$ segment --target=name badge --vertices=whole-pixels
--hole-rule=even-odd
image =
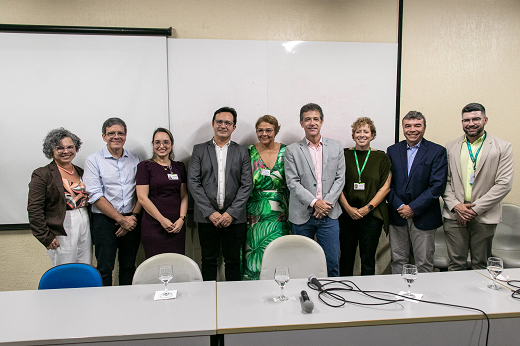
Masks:
[[[354,190],[365,190],[365,183],[354,183]]]
[[[469,181],[470,185],[473,185],[475,177],[474,174],[471,174],[469,178]]]
[[[178,175],[176,174],[167,174],[169,180],[179,180]]]
[[[261,175],[264,176],[270,176],[271,172],[270,170],[266,169],[262,169],[261,171]]]

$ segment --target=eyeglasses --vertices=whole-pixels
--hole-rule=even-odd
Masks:
[[[123,137],[126,136],[126,133],[122,132],[109,132],[105,134],[106,136],[110,138],[114,138],[117,134],[119,137]]]
[[[472,122],[476,124],[480,123],[482,120],[482,118],[478,117],[474,117],[476,118],[462,119],[462,123],[465,125],[471,124],[469,123]]]
[[[157,140],[153,142],[153,145],[157,147],[160,147],[162,145],[166,147],[172,146],[171,145],[171,141],[168,140],[162,141]]]
[[[76,148],[75,147],[74,145],[73,145],[65,147],[59,146],[58,146],[55,148],[56,152],[61,153],[65,152],[65,150],[69,151],[70,152],[74,152]]]
[[[267,133],[265,134],[270,135],[275,131],[272,129],[262,129],[260,128],[256,130],[257,134]]]
[[[217,120],[213,121],[218,125],[219,125],[219,126],[224,124],[226,127],[230,127],[234,125],[234,123],[229,121]]]

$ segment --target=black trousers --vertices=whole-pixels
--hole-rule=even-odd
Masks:
[[[352,276],[355,260],[356,250],[359,242],[361,265],[361,275],[375,275],[375,256],[381,233],[383,224],[383,220],[377,218],[369,214],[359,220],[353,220],[346,211],[339,217],[340,233],[340,276]]]
[[[247,228],[246,223],[231,224],[230,226],[223,228],[216,227],[211,223],[198,223],[199,238],[202,255],[202,274],[204,281],[214,281],[217,277],[217,271],[218,261],[221,247],[224,260],[226,281],[241,281],[241,268],[240,264],[241,258],[241,251],[244,245]]]
[[[119,285],[131,285],[134,273],[136,269],[135,264],[137,252],[140,244],[140,228],[138,223],[136,228],[125,235],[121,237],[116,237],[115,233],[120,227],[114,220],[103,214],[94,213],[92,219],[92,236],[95,247],[95,254],[97,262],[97,268],[100,273],[102,278],[103,286],[112,286],[112,273],[114,269],[116,253],[119,249],[118,259],[119,263]]]

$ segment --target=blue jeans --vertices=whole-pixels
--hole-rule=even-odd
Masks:
[[[339,260],[338,262],[340,248],[339,243],[339,224],[337,219],[332,219],[327,216],[321,219],[318,219],[313,216],[305,223],[301,225],[293,224],[293,234],[300,235],[313,239],[315,235],[318,243],[323,249],[325,253],[327,266],[328,277],[338,277],[339,273]]]
[[[118,260],[119,264],[119,285],[131,285],[134,273],[136,268],[135,264],[137,252],[140,244],[140,230],[139,225],[133,230],[121,237],[116,237],[115,234],[119,227],[114,220],[102,214],[94,213],[92,217],[92,234],[97,262],[97,268],[100,273],[102,278],[103,286],[112,286],[112,273],[114,269],[116,253],[119,248]]]

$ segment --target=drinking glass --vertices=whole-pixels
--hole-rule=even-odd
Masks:
[[[409,264],[405,264],[402,269],[402,277],[408,285],[408,292],[402,295],[411,298],[415,298],[415,295],[412,293],[410,291],[411,286],[417,278],[417,269],[416,265]]]
[[[167,286],[168,282],[173,278],[173,265],[168,264],[164,264],[159,266],[158,274],[159,280],[163,282],[165,284],[165,288],[164,292],[160,295],[163,298],[168,298],[173,296],[173,293],[168,291]]]
[[[497,257],[489,257],[487,261],[487,269],[488,271],[491,275],[493,279],[493,283],[492,284],[487,286],[489,288],[495,290],[499,290],[500,288],[501,287],[496,284],[496,277],[502,273],[503,269],[503,260]]]
[[[278,267],[276,268],[275,269],[274,278],[276,282],[280,287],[281,288],[281,292],[280,296],[276,298],[276,299],[280,301],[285,301],[289,299],[284,295],[284,287],[289,280],[290,278],[289,272],[289,268],[285,267]]]

